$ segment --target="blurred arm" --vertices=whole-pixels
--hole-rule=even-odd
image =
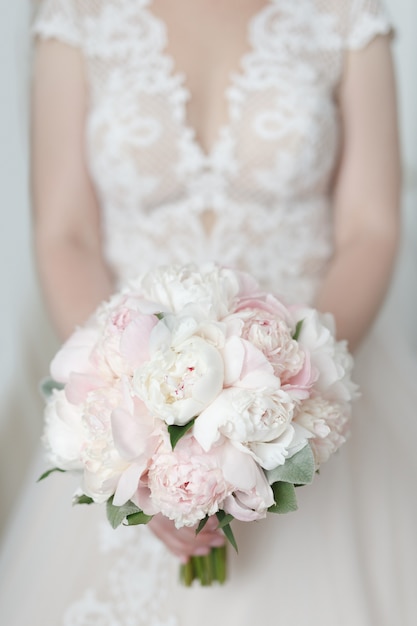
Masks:
[[[84,321],[102,300],[109,296],[112,291],[112,280],[102,256],[99,206],[87,171],[85,149],[85,117],[87,105],[87,91],[84,78],[83,60],[78,50],[60,41],[38,41],[35,53],[32,105],[32,194],[33,202],[35,250],[40,278],[48,311],[58,333],[62,339],[66,338],[76,326]]]
[[[355,349],[369,328],[382,303],[391,275],[399,240],[399,202],[401,181],[394,74],[388,37],[377,37],[366,49],[347,53],[345,72],[339,95],[343,134],[343,147],[334,190],[334,232],[335,254],[315,304],[323,311],[330,311],[334,314],[339,337],[348,339],[351,351]]]

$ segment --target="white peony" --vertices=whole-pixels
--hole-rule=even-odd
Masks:
[[[209,341],[198,335],[191,334],[199,328],[192,318],[184,318],[171,330],[162,322],[155,328],[151,338],[151,356],[149,361],[135,371],[133,383],[134,390],[146,405],[151,413],[168,424],[184,425],[210,405],[220,392],[223,386],[224,374],[224,366],[222,357],[218,349]]]
[[[223,390],[217,398],[197,419],[194,425],[194,436],[206,451],[223,436],[237,444],[243,444],[264,469],[271,469],[284,462],[294,437],[294,430],[291,425],[295,404],[289,395],[283,389],[249,389],[238,387],[231,387]]]
[[[329,314],[322,314],[313,309],[299,307],[296,311],[296,321],[303,321],[298,341],[303,348],[310,353],[311,365],[319,373],[315,386],[315,390],[329,399],[338,402],[349,402],[357,396],[357,385],[352,382],[351,377],[353,366],[353,357],[348,353],[346,341],[335,341],[335,326],[333,316]]]
[[[186,307],[191,304],[198,304],[204,308],[208,317],[215,319],[220,319],[229,313],[232,304],[238,295],[242,287],[239,273],[219,267],[211,262],[201,266],[190,264],[183,266],[176,265],[159,267],[145,274],[138,282],[137,286],[147,299],[161,303],[162,310],[166,310],[176,313],[183,312]]]
[[[334,402],[330,402],[321,396],[316,396],[301,403],[294,417],[294,422],[311,433],[311,437],[309,440],[314,456],[317,469],[323,463],[327,461],[346,441],[349,435],[350,429],[350,405],[341,405]]]
[[[47,450],[48,458],[53,466],[65,470],[82,470],[83,466],[80,456],[83,443],[86,434],[82,421],[82,412],[81,408],[68,402],[64,391],[55,391],[49,400],[45,409],[45,423],[43,436],[42,440]]]

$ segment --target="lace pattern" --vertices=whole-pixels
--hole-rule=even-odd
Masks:
[[[360,49],[366,46],[372,40],[376,33],[384,35],[392,35],[393,31],[392,26],[387,14],[386,9],[382,10],[379,0],[353,0],[350,13],[349,30],[347,34],[346,46],[350,49]]]
[[[249,24],[248,37],[251,48],[232,77],[226,94],[230,113],[209,154],[203,152],[186,120],[186,103],[190,97],[183,75],[174,72],[174,60],[166,53],[167,39],[165,24],[152,13],[152,1],[46,0],[34,28],[35,33],[78,42],[76,24],[81,29],[83,50],[88,64],[92,103],[87,122],[87,133],[90,169],[101,199],[106,256],[120,282],[157,262],[208,258],[250,269],[269,288],[280,292],[290,300],[311,300],[332,250],[327,194],[338,149],[337,113],[332,93],[340,77],[345,32],[353,23],[349,44],[358,46],[389,26],[378,1],[345,2],[300,0],[302,5],[286,0],[268,2]],[[291,268],[277,252],[291,249]],[[213,227],[208,233],[203,219],[209,211]],[[296,235],[309,230],[319,234],[316,239]]]
[[[93,587],[86,589],[82,597],[67,608],[63,620],[63,626],[179,626],[177,619],[166,607],[170,605],[168,598],[172,583],[177,577],[178,561],[168,554],[162,544],[144,527],[134,528],[134,535],[124,528],[113,530],[106,522],[102,522],[99,528],[99,540],[102,553],[113,558],[105,575],[103,588],[99,591]]]
[[[43,0],[39,3],[39,7],[32,30],[33,34],[46,38],[55,38],[74,46],[80,47],[82,44],[82,39],[79,26],[75,3],[67,0]]]

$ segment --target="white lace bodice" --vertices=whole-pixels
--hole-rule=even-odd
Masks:
[[[152,13],[152,0],[45,0],[35,23],[35,33],[59,38],[82,49],[86,62],[90,92],[90,105],[86,130],[89,164],[101,205],[106,257],[121,281],[156,263],[211,259],[251,271],[269,288],[293,300],[310,301],[332,249],[329,190],[339,145],[338,116],[334,97],[341,75],[345,48],[364,46],[375,34],[388,32],[390,26],[378,0],[268,0],[247,26],[249,50],[242,58],[239,70],[231,76],[227,90],[228,116],[208,154],[203,151],[186,119],[187,78],[175,71],[173,59],[166,53],[167,39],[165,24]],[[209,233],[205,227],[207,212],[214,223]]]

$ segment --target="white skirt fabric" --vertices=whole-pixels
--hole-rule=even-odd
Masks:
[[[417,502],[415,485],[417,476],[416,363],[397,345],[375,330],[357,356],[356,378],[361,385],[362,397],[357,403],[351,440],[322,469],[312,485],[298,489],[299,511],[283,516],[270,515],[265,521],[234,526],[240,552],[236,556],[230,548],[228,582],[223,586],[182,588],[178,581],[178,562],[145,527],[111,529],[105,519],[104,506],[71,506],[71,496],[76,483],[67,475],[54,475],[38,485],[34,480],[46,468],[40,453],[31,469],[22,498],[4,541],[0,565],[0,623],[9,626],[196,626],[210,626],[219,622],[234,626],[264,625],[291,626],[414,626],[417,622]]]

